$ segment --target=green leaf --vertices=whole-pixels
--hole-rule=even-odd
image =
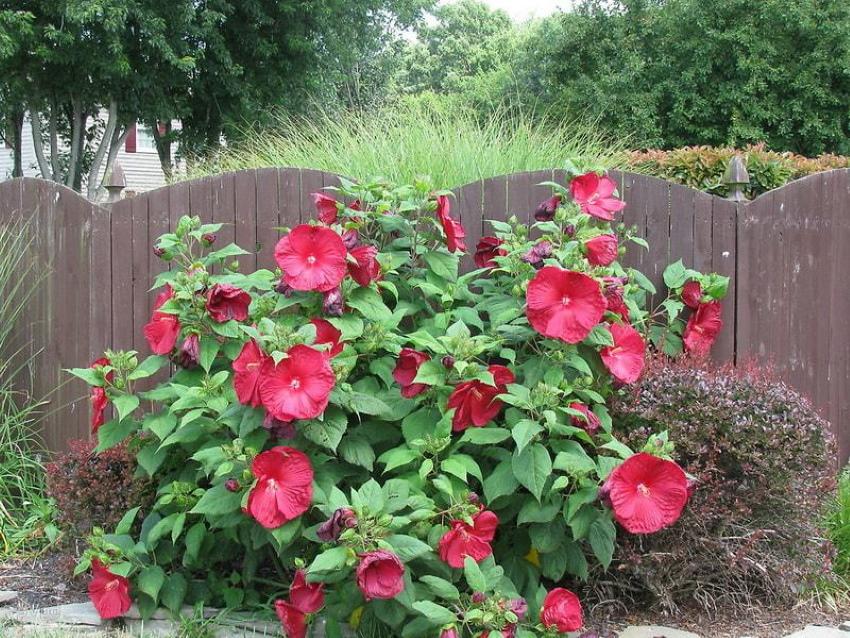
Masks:
[[[117,412],[118,420],[122,421],[139,407],[140,401],[137,396],[128,394],[123,394],[112,399]]]
[[[299,430],[302,435],[309,440],[335,452],[348,426],[348,419],[346,414],[339,408],[332,406],[325,411],[322,420],[314,419],[299,425]]]
[[[458,620],[455,613],[448,609],[431,601],[418,601],[413,603],[413,608],[421,613],[432,625],[439,626],[452,623]]]
[[[199,501],[192,509],[189,513],[196,514],[203,514],[209,516],[219,516],[239,511],[241,507],[242,495],[238,492],[231,492],[227,490],[224,483],[220,483],[205,492]]]
[[[534,438],[538,434],[543,431],[543,427],[535,421],[524,419],[515,424],[512,430],[512,435],[517,447],[516,449],[517,453],[521,453]]]
[[[98,441],[98,445],[95,451],[100,452],[109,449],[120,443],[132,433],[138,429],[139,424],[134,420],[129,418],[122,421],[114,420],[106,423],[98,429],[97,433]]]
[[[663,275],[663,280],[668,289],[673,289],[680,288],[687,282],[687,271],[681,259],[665,267]]]
[[[598,517],[591,525],[588,534],[588,539],[595,556],[606,570],[609,566],[612,559],[615,547],[616,529],[612,521],[608,515]]]
[[[550,503],[541,504],[533,500],[527,499],[517,516],[517,524],[532,523],[548,523],[554,520],[556,516],[560,513],[563,503],[561,497],[556,497]]]
[[[161,601],[171,612],[176,614],[180,611],[188,589],[188,584],[186,579],[180,572],[175,572],[169,576],[162,588],[160,594]]]
[[[513,473],[517,480],[533,494],[538,501],[540,500],[545,482],[552,472],[552,465],[548,450],[541,444],[537,443],[526,447],[521,453],[514,453],[512,460]]]
[[[393,448],[384,453],[377,459],[379,463],[386,464],[383,473],[386,473],[394,469],[405,465],[417,459],[421,459],[421,454],[418,452],[405,447],[400,448]]]
[[[460,593],[457,587],[450,582],[440,577],[429,575],[424,575],[419,580],[423,583],[439,598],[449,600],[459,600]]]
[[[514,475],[511,461],[507,460],[498,464],[485,480],[483,485],[485,495],[487,502],[491,502],[500,497],[514,494],[519,484]]]
[[[221,347],[219,340],[211,336],[205,335],[200,338],[200,350],[199,363],[204,370],[208,373]]]
[[[575,441],[564,441],[562,445],[566,448],[557,454],[553,465],[554,469],[573,475],[596,471],[596,463],[585,451],[581,445]]]
[[[115,534],[120,535],[129,534],[136,517],[141,507],[134,507],[123,516],[115,528]]]
[[[432,386],[445,384],[446,369],[442,364],[440,360],[430,360],[425,362],[420,366],[414,379],[414,383],[420,383]]]
[[[511,432],[507,429],[494,427],[485,427],[481,428],[469,428],[460,439],[460,443],[469,443],[475,445],[492,445],[503,441],[511,436]]]
[[[614,344],[613,337],[609,329],[604,324],[595,325],[583,342],[584,343],[593,346],[600,347],[613,346]]]
[[[102,387],[103,385],[103,374],[91,368],[72,368],[65,371],[79,378],[86,382],[88,385]]]
[[[344,568],[349,557],[349,550],[345,547],[334,547],[317,555],[307,569],[307,575],[320,576],[336,572]]]
[[[168,357],[156,355],[151,355],[145,359],[142,363],[137,366],[135,370],[128,375],[128,379],[135,380],[145,378],[152,376],[164,366],[168,361]]]
[[[405,535],[391,535],[386,540],[393,548],[396,554],[401,558],[403,562],[407,562],[433,552],[431,546],[417,538]]]
[[[586,581],[588,577],[588,563],[580,544],[573,541],[569,541],[564,544],[563,550],[566,555],[566,568],[567,572],[576,576]]]
[[[431,271],[438,276],[449,281],[454,281],[457,279],[459,259],[456,255],[443,252],[432,251],[424,254],[423,258]]]
[[[481,570],[478,565],[472,557],[466,556],[464,560],[464,574],[466,582],[472,591],[487,592],[487,582]]]
[[[188,562],[193,562],[197,559],[206,534],[206,527],[204,523],[200,522],[192,526],[187,533],[184,541],[186,548],[185,558],[190,560]]]
[[[159,593],[166,580],[166,576],[162,568],[157,565],[152,565],[144,568],[140,573],[137,579],[136,584],[137,589],[151,597],[154,601],[158,600]]]
[[[346,313],[339,317],[334,317],[326,319],[341,332],[343,341],[352,341],[357,339],[363,334],[364,325],[362,320],[352,313]]]
[[[174,414],[167,412],[162,412],[157,414],[149,415],[145,418],[142,425],[144,429],[151,430],[161,441],[166,439],[173,431],[177,425],[177,418]]]
[[[375,453],[372,447],[366,439],[361,435],[345,437],[340,443],[338,449],[338,453],[346,462],[363,467],[371,472],[373,469],[375,458]]]
[[[384,304],[380,294],[373,289],[368,287],[358,287],[347,297],[346,302],[347,305],[357,310],[367,319],[380,323],[388,321],[392,318],[392,313],[388,307]]]

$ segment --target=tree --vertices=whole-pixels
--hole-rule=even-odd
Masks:
[[[850,4],[825,0],[761,0],[624,0],[617,2],[586,0],[574,12],[560,15],[561,29],[547,56],[551,62],[547,74],[549,89],[566,112],[595,114],[617,136],[627,136],[640,145],[672,147],[690,144],[736,144],[765,141],[771,148],[811,154],[850,151],[850,74]]]

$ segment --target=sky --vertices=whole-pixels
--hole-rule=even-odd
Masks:
[[[495,9],[500,9],[506,12],[516,21],[522,21],[534,17],[542,17],[550,14],[559,9],[567,9],[572,5],[572,0],[483,0],[484,3]],[[442,0],[441,4],[451,3],[451,0]]]

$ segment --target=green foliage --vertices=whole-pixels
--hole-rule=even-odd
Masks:
[[[823,155],[816,158],[808,158],[788,152],[781,153],[768,151],[761,144],[740,149],[707,147],[688,147],[667,151],[649,150],[629,152],[628,165],[631,170],[656,176],[725,197],[727,187],[722,184],[722,178],[731,158],[738,154],[744,157],[751,182],[744,190],[751,199],[765,192],[782,186],[790,181],[818,172],[850,167],[850,157],[831,155]]]
[[[309,119],[280,115],[271,129],[256,128],[243,131],[241,140],[206,160],[190,167],[188,177],[198,177],[224,171],[277,166],[310,167],[361,179],[377,174],[400,184],[426,175],[437,184],[460,185],[484,178],[516,172],[551,168],[572,157],[579,163],[614,169],[623,161],[622,145],[610,141],[591,124],[556,120],[538,120],[523,112],[499,110],[482,119],[473,111],[444,104],[438,100],[430,104],[407,102],[362,113],[349,113],[317,109]]]
[[[97,430],[101,450],[124,440],[158,490],[152,508],[134,507],[107,533],[95,532],[77,571],[87,570],[95,557],[129,579],[142,615],[184,604],[252,608],[282,597],[294,569],[305,569],[308,581],[325,583],[325,615],[337,623],[360,613],[364,627],[381,626],[408,638],[431,636],[443,626],[456,625],[465,638],[519,624],[528,635],[545,631],[537,621],[546,586],[566,578],[586,578],[589,564],[611,564],[617,533],[610,510],[597,499],[599,484],[633,451],[613,436],[605,402],[619,390],[600,352],[613,341],[603,308],[602,277],[618,277],[632,324],[646,335],[654,321],[633,271],[620,265],[591,266],[582,247],[601,232],[615,233],[625,246],[632,232],[589,216],[565,196],[550,220],[530,227],[515,220],[491,223],[502,248],[492,267],[459,274],[459,255],[447,249],[447,197],[422,179],[399,187],[380,179],[359,184],[344,179],[335,192],[337,220],[326,226],[299,225],[278,246],[282,261],[305,237],[324,234],[321,245],[308,246],[304,263],[324,269],[327,257],[346,257],[339,234],[356,229],[360,248],[374,248],[381,276],[364,282],[339,272],[337,292],[300,279],[310,269],[243,273],[231,267],[234,245],[210,253],[201,238],[221,228],[186,216],[156,246],[173,267],[156,278],[172,290],[151,323],[172,317],[183,339],[194,334],[218,342],[204,365],[188,363],[153,389],[141,390],[139,382],[167,363],[163,356],[140,360],[136,352],[106,352],[107,367],[71,371],[102,390],[122,414]],[[583,273],[600,314],[579,343],[544,338],[531,328],[523,310],[526,288],[539,271],[523,257],[539,240],[551,243],[547,263]],[[480,556],[441,557],[441,541],[452,528],[495,513],[499,532]],[[371,602],[359,570],[379,552],[404,566],[398,589]],[[244,316],[214,317],[207,300],[225,283],[251,296]],[[329,350],[311,319],[324,316],[342,330],[341,348]],[[421,384],[418,392],[403,392],[394,370],[413,348],[420,356],[405,387]],[[284,465],[298,458],[313,471],[310,491],[287,484],[307,474]],[[593,430],[577,421],[573,401],[590,407],[600,422]],[[520,619],[506,604],[519,596],[528,601],[529,615]],[[266,358],[246,362],[241,353],[247,342]],[[665,456],[672,448],[641,441],[634,445]],[[701,276],[676,263],[669,273],[673,275]],[[288,514],[270,520],[268,512],[285,502]],[[324,303],[338,293],[345,302],[337,309]],[[478,414],[495,406],[497,411],[480,424]],[[251,380],[259,384],[260,405],[255,405]],[[289,368],[310,357],[310,370]],[[569,191],[562,184],[551,184],[560,195]]]
[[[845,579],[850,578],[850,475],[846,469],[839,476],[837,489],[834,501],[830,504],[826,521],[826,528],[827,536],[834,546],[835,551],[832,566],[834,572]]]
[[[616,135],[630,135],[638,146],[670,148],[694,144],[726,145],[765,142],[771,148],[809,154],[850,152],[850,79],[845,72],[850,64],[850,7],[846,3],[803,0],[671,0],[664,2],[633,0],[613,2],[585,0],[573,12],[560,15],[561,30],[550,43],[548,79],[551,93],[569,113],[588,111],[599,116]]]

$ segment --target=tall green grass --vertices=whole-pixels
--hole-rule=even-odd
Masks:
[[[607,139],[593,122],[559,120],[549,117],[533,117],[521,110],[501,108],[484,117],[474,111],[436,103],[403,102],[369,112],[331,112],[318,108],[308,117],[278,115],[270,127],[245,129],[242,139],[210,157],[189,164],[187,176],[191,178],[240,169],[283,166],[321,169],[357,179],[383,177],[398,183],[408,183],[418,177],[428,176],[437,187],[453,187],[484,178],[515,172],[562,167],[567,159],[600,168],[621,166],[625,158],[624,145]]]
[[[32,239],[29,224],[17,219],[6,219],[0,230],[0,556],[7,555],[36,541],[33,536],[44,532],[41,519],[45,503],[43,495],[44,472],[40,459],[36,426],[40,404],[31,397],[24,382],[27,365],[31,356],[27,345],[13,340],[14,330],[24,319],[30,301],[45,275],[44,268],[33,261],[30,249]]]

